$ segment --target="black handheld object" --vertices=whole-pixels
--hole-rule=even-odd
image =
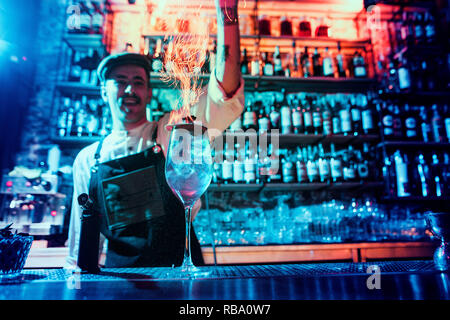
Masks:
[[[98,265],[99,253],[100,222],[99,215],[93,208],[93,203],[85,192],[84,193],[78,196],[78,202],[83,210],[81,218],[81,227],[78,257],[78,265],[81,269],[83,271],[90,273],[99,273],[100,269]]]

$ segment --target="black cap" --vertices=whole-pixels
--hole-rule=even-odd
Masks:
[[[139,66],[145,69],[145,70],[149,76],[151,71],[151,67],[150,60],[146,56],[136,53],[124,52],[120,52],[122,53],[113,54],[106,57],[101,61],[97,69],[97,74],[99,78],[103,83],[107,78],[112,69],[118,66],[123,65],[130,64]]]

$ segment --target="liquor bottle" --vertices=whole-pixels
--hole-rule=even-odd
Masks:
[[[285,183],[291,183],[295,181],[295,168],[294,163],[292,160],[292,156],[290,151],[286,150],[280,155],[282,174],[282,181]]]
[[[92,4],[94,8],[94,11],[92,15],[92,32],[95,34],[103,34],[103,32],[104,14],[103,14],[100,2],[91,1]]]
[[[432,140],[431,131],[431,127],[427,112],[425,106],[421,106],[420,109],[420,113],[419,117],[420,121],[421,121],[420,126],[422,141],[425,142],[429,142]]]
[[[329,51],[328,47],[326,47],[323,59],[323,76],[328,77],[334,77],[334,68],[333,59]]]
[[[351,97],[350,95],[350,109],[352,126],[352,130],[354,135],[358,135],[362,134],[362,127],[361,110],[357,104],[356,102],[356,98],[353,94]]]
[[[405,155],[402,155],[398,149],[394,154],[395,171],[397,195],[399,197],[406,197],[411,195],[409,184],[408,173],[408,163]]]
[[[411,89],[415,91],[422,91],[424,88],[424,83],[422,78],[420,62],[418,58],[419,57],[413,57],[408,61],[410,61],[410,65]]]
[[[276,45],[275,50],[273,57],[274,73],[274,75],[280,76],[284,76],[285,74],[284,70],[283,69],[281,56],[279,48],[279,46],[277,46]]]
[[[395,167],[393,163],[392,157],[388,155],[386,155],[383,160],[383,164],[382,171],[383,180],[385,183],[385,190],[387,195],[392,197],[396,195],[396,188]]]
[[[437,154],[433,152],[432,157],[431,172],[432,188],[433,196],[440,197],[444,196],[444,187],[443,182],[441,165],[439,163],[439,159]]]
[[[258,18],[258,29],[259,35],[271,35],[271,28],[270,21],[266,15],[259,15]]]
[[[354,73],[354,77],[358,78],[362,78],[367,77],[367,75],[364,58],[363,57],[360,52],[356,51],[354,56],[353,59]]]
[[[283,36],[292,36],[293,34],[292,29],[292,25],[291,21],[288,20],[286,16],[283,16],[279,19],[281,20],[280,27],[280,35]]]
[[[313,126],[314,134],[318,135],[321,134],[322,134],[323,130],[322,111],[319,104],[318,104],[316,99],[315,98],[312,102],[312,114]]]
[[[277,183],[282,182],[282,170],[280,167],[280,158],[279,149],[274,149],[272,143],[270,143],[269,146],[269,154],[270,164],[269,175],[267,181],[270,183]]]
[[[270,121],[270,125],[271,129],[280,129],[280,122],[281,114],[280,116],[279,106],[276,100],[275,94],[272,99],[272,104],[269,115]]]
[[[364,94],[362,97],[361,106],[361,110],[362,126],[363,132],[365,135],[374,134],[376,133],[375,125],[373,117],[372,107],[368,104],[367,98]]]
[[[294,99],[293,105],[291,110],[292,120],[292,124],[293,130],[295,134],[303,134],[304,132],[304,121],[302,112],[298,99]],[[449,128],[450,130],[450,125]]]
[[[223,154],[224,152],[222,167],[222,174],[221,174],[224,185],[225,184],[231,183],[233,180],[233,171],[234,155],[234,151],[231,147],[230,149],[228,145],[225,141],[224,147]]]
[[[419,136],[418,129],[418,121],[416,112],[410,107],[408,103],[404,104],[404,109],[402,113],[404,118],[403,122],[404,134],[403,134],[406,139],[411,140],[418,140]]]
[[[399,59],[398,70],[397,75],[398,73],[399,89],[402,91],[408,91],[411,87],[411,80],[410,73],[408,68],[408,64],[404,55],[400,55]]]
[[[332,111],[329,105],[325,100],[322,105],[322,125],[323,129],[322,133],[325,135],[329,135],[333,134],[332,115]]]
[[[244,162],[245,157],[244,154],[244,146],[239,145],[241,144],[236,143],[235,146],[235,152],[236,156],[234,161],[233,164],[233,182],[236,183],[240,183],[244,182],[244,173],[245,169]]]
[[[297,147],[296,171],[297,175],[297,182],[302,183],[304,183],[308,182],[307,168],[306,166],[304,154],[306,152],[306,148],[302,150],[300,147]]]
[[[318,76],[322,76],[323,74],[323,70],[321,60],[321,56],[318,52],[318,50],[316,47],[314,50],[314,53],[312,57],[313,69],[313,75],[317,77]]]
[[[430,196],[430,169],[428,165],[425,161],[425,156],[421,153],[417,156],[416,161],[416,168],[417,176],[418,176],[415,180],[420,182],[419,187],[417,191],[417,194],[421,196],[426,197]]]
[[[164,65],[164,58],[162,50],[162,39],[160,38],[158,38],[156,42],[156,46],[152,60],[152,71],[156,73],[163,71]]]
[[[424,24],[425,24],[424,30],[425,34],[426,42],[430,44],[433,44],[435,41],[436,32],[435,31],[435,25],[433,15],[426,11],[424,20],[425,20]]]
[[[389,64],[389,72],[388,83],[387,87],[389,92],[399,92],[398,79],[398,74],[396,66],[394,61],[396,61],[391,58]]]
[[[267,132],[271,129],[270,124],[270,120],[269,116],[266,111],[266,108],[262,105],[260,106],[258,117],[258,132],[261,134]]]
[[[385,101],[383,101],[377,105],[377,109],[381,115],[381,119],[382,133],[384,137],[385,140],[392,140],[394,136],[393,125],[393,111],[392,113],[393,108],[392,104]]]
[[[444,113],[445,121],[444,119],[445,130],[447,138],[447,142],[450,142],[450,108],[447,106],[449,105],[444,105]]]
[[[317,148],[318,147],[314,146],[314,150],[310,144],[307,148],[307,152],[308,156],[306,165],[307,169],[307,173],[309,183],[318,182],[319,180],[319,174],[317,164]]]
[[[241,72],[244,76],[245,75],[249,74],[249,63],[247,55],[247,50],[245,47],[243,50],[243,57],[241,63]]]
[[[59,138],[60,137],[64,137],[64,136],[68,135],[67,129],[68,113],[71,103],[71,102],[70,98],[66,97],[64,98],[63,99],[63,105],[62,110],[58,118],[58,125],[57,129]]]
[[[263,75],[268,76],[273,76],[274,74],[274,67],[271,61],[270,62],[269,53],[267,52],[262,52],[263,66]]]
[[[403,137],[402,121],[401,116],[400,109],[398,105],[396,103],[393,107],[393,115],[392,113],[393,121],[393,138],[397,140],[401,140]]]
[[[313,134],[314,132],[313,122],[311,106],[310,105],[308,102],[305,102],[306,106],[305,105],[302,111],[304,119],[304,124],[305,134]]]
[[[345,107],[344,105],[339,111],[339,113],[341,128],[341,133],[345,135],[348,135],[352,133],[352,120],[350,106],[348,102]]]
[[[73,59],[72,61],[68,80],[72,82],[79,82],[81,77],[81,72],[82,68],[80,62],[81,64],[82,55],[79,51],[75,51],[73,55]]]
[[[280,113],[280,117],[281,133],[284,134],[292,133],[291,109],[290,105],[287,99],[287,95],[285,87],[281,89],[283,95],[283,99],[281,103]]]
[[[243,118],[242,125],[244,130],[253,129],[253,130],[257,130],[257,116],[255,111],[252,106],[252,102],[250,99],[247,103],[246,109],[244,113],[243,114]]]
[[[329,160],[324,151],[323,145],[319,143],[318,148],[318,167],[320,182],[325,183],[329,183],[331,178],[330,165]]]
[[[343,180],[342,160],[341,157],[336,154],[335,146],[332,142],[330,145],[330,168],[331,178],[333,183],[340,182]]]
[[[442,119],[439,112],[437,104],[432,104],[432,108],[431,129],[434,142],[445,142],[445,135],[443,123]]]
[[[336,56],[337,77],[346,77],[346,73],[345,69],[344,60],[343,56],[341,52],[341,43],[339,42],[338,41],[337,46],[338,52]]]
[[[341,123],[339,111],[341,107],[342,106],[338,103],[335,103],[334,99],[333,99],[329,102],[331,103],[332,117],[332,129],[333,134],[341,134]]]
[[[355,151],[356,157],[356,158],[357,175],[361,181],[368,181],[370,176],[369,164],[369,160],[368,159],[363,157],[361,150],[357,150]]]
[[[262,62],[261,61],[260,56],[259,45],[256,41],[255,46],[255,50],[254,55],[251,62],[251,75],[254,76],[258,76],[261,74],[260,70]]]
[[[255,183],[256,181],[256,172],[257,156],[257,152],[252,153],[251,150],[250,142],[246,141],[245,153],[244,168],[244,180],[247,184],[250,183]]]
[[[300,52],[297,48],[296,50],[296,44],[295,39],[292,43],[292,54],[293,58],[292,63],[292,69],[291,76],[294,77],[300,77],[299,59],[301,55]]]
[[[89,84],[91,75],[91,62],[93,58],[94,50],[93,48],[89,48],[87,52],[87,56],[84,57],[80,62],[81,69],[80,76],[80,83],[85,84],[85,85]]]
[[[414,15],[414,35],[415,45],[420,44],[424,42],[425,38],[424,23],[422,14],[419,12],[415,12]]]
[[[310,58],[308,52],[308,47],[305,47],[304,51],[301,57],[301,64],[303,76],[305,78],[307,78],[311,76],[311,69]]]
[[[298,36],[301,37],[310,37],[312,36],[312,32],[311,25],[309,21],[307,21],[305,17],[301,17],[300,20],[298,28]]]
[[[347,150],[346,149],[343,153],[342,165],[343,171],[343,180],[346,182],[351,182],[356,180],[356,167],[354,159],[353,147],[350,145]]]

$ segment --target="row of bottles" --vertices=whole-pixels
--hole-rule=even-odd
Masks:
[[[447,152],[440,153],[436,152],[408,152],[400,150],[394,152],[386,155],[382,172],[387,186],[388,196],[405,197],[411,196],[428,197],[442,197],[450,195],[449,185],[450,181],[450,158]]]
[[[104,6],[104,1],[96,0],[71,0],[69,5],[67,6],[66,15],[67,13],[66,25],[68,33],[83,34],[103,34],[104,23],[105,19]]]
[[[71,61],[70,62],[63,71],[62,77],[67,81],[80,83],[84,85],[90,85],[95,86],[99,84],[99,80],[97,74],[97,68],[102,58],[102,57],[98,49],[90,48],[86,51],[72,51]]]
[[[99,98],[91,99],[84,95],[83,96],[61,97],[61,101],[60,106],[57,125],[57,137],[64,137],[74,136],[79,137],[87,137],[104,136],[111,132],[111,122],[110,109],[106,107],[103,100]]]
[[[377,108],[380,114],[382,127],[381,130],[385,140],[402,140],[428,142],[434,142],[439,143],[450,142],[450,110],[447,104],[443,105],[439,104],[432,104],[431,106],[402,104],[392,101],[383,101],[377,104]]]
[[[258,206],[247,208],[237,208],[224,212],[218,209],[202,210],[193,222],[201,245],[208,246],[214,244],[218,246],[247,245],[289,244],[302,243],[331,243],[377,241],[411,241],[430,240],[424,212],[396,207],[384,206],[376,202],[373,197],[367,196],[361,198],[339,199],[328,200],[321,203],[304,203],[296,205],[289,202],[286,196],[281,196],[274,199],[275,207],[263,208]]]
[[[257,97],[252,100],[251,96],[246,97],[246,107],[241,117],[231,124],[230,130],[253,129],[261,133],[276,129],[283,134],[293,133],[298,134],[316,134],[331,135],[335,134],[352,135],[373,134],[377,133],[377,123],[375,111],[370,102],[367,95],[363,94],[309,94],[301,93],[288,95],[286,91],[282,89],[282,100],[278,99],[278,94],[274,92],[270,101]]]
[[[261,75],[268,76],[280,76],[305,78],[314,77],[322,77],[341,78],[346,77],[365,78],[368,76],[365,59],[360,51],[355,51],[353,56],[345,56],[341,51],[340,41],[338,42],[337,51],[332,51],[327,47],[322,50],[315,47],[313,52],[309,51],[309,47],[304,47],[302,52],[301,48],[297,47],[293,40],[291,53],[280,53],[280,46],[275,46],[274,52],[261,52],[258,43],[255,43],[255,47],[252,58],[245,47],[242,51],[241,68],[242,74],[247,74],[255,76]]]
[[[329,183],[374,181],[378,176],[374,149],[366,143],[359,149],[355,149],[352,145],[337,151],[335,144],[330,144],[329,149],[325,150],[325,147],[321,144],[302,147],[298,146],[294,149],[277,149],[269,142],[267,152],[263,152],[260,145],[256,149],[247,141],[244,148],[237,143],[230,147],[226,142],[220,162],[216,154],[214,166],[213,183]]]

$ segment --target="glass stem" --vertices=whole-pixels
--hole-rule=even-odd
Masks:
[[[183,266],[184,268],[188,268],[193,267],[193,265],[191,255],[190,237],[191,231],[191,211],[192,207],[191,206],[187,206],[186,208],[185,206],[185,219],[186,225],[185,232],[185,242],[184,255]]]

